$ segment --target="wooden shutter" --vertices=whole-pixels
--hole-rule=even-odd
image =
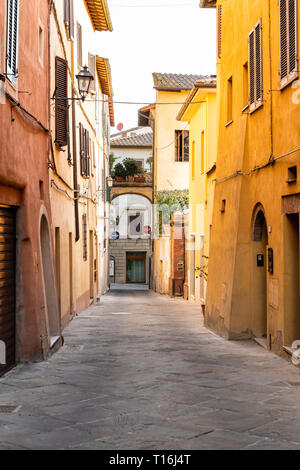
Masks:
[[[255,85],[256,90],[255,96],[256,98],[256,103],[261,102],[262,98],[262,63],[262,34],[261,21],[256,25],[255,30],[255,58],[256,78],[255,76],[256,86]]]
[[[189,160],[189,131],[184,131],[183,134],[183,140],[182,138],[183,144],[183,161],[188,162]]]
[[[64,98],[67,98],[68,92],[67,64],[65,60],[60,58],[56,57],[55,72],[55,84],[56,90],[55,99],[55,143],[61,146],[66,146],[68,142],[68,101]]]
[[[18,49],[18,27],[19,5],[19,0],[7,0],[7,31],[6,54],[6,71],[8,78],[12,83],[16,84],[17,75]]]
[[[250,105],[254,104],[255,102],[255,58],[254,37],[254,31],[252,31],[249,36],[249,97]]]
[[[90,142],[89,133],[86,129],[85,132],[85,148],[86,166],[86,177],[90,177],[90,172],[91,174],[90,168],[91,170],[90,159]]]
[[[67,28],[68,34],[69,39],[74,40],[74,5],[73,0],[64,0],[64,20]]]
[[[219,5],[218,8],[218,57],[221,58],[222,40],[222,5]]]
[[[80,164],[81,174],[82,176],[86,176],[85,161],[84,142],[85,136],[84,129],[81,123],[79,125],[79,131],[80,149]]]
[[[95,80],[96,74],[96,60],[95,55],[93,55],[89,53],[88,56],[88,64],[89,70],[92,75],[94,78],[95,79],[91,81],[90,87],[90,91],[96,92],[96,84]]]
[[[78,67],[82,67],[82,28],[80,24],[78,22],[77,25],[77,63]]]
[[[262,55],[262,24],[261,19],[252,30],[249,34],[248,45],[249,43],[249,92],[250,112],[258,108],[263,102],[263,78]]]
[[[284,86],[299,76],[297,70],[298,68],[298,13],[297,0],[280,0],[279,8],[280,20],[280,72],[281,86]]]

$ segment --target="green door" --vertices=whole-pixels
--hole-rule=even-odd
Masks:
[[[127,283],[146,283],[146,253],[140,252],[136,252],[134,253],[127,253]]]

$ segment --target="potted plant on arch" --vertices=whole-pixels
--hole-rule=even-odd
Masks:
[[[127,179],[129,182],[133,182],[134,181],[134,177],[139,171],[139,167],[137,163],[134,159],[130,158],[126,158],[123,162],[123,164],[127,172]]]
[[[115,165],[114,172],[115,176],[115,180],[119,182],[124,182],[126,181],[127,171],[126,169],[122,163],[119,163]]]

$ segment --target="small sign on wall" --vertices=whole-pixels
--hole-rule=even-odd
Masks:
[[[114,276],[115,274],[115,261],[114,259],[110,259],[109,264],[109,276]]]

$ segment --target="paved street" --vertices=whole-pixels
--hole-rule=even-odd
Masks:
[[[204,328],[199,307],[179,299],[174,300],[148,292],[115,291],[101,298],[101,303],[90,308],[72,321],[65,331],[65,346],[47,362],[19,366],[0,380],[0,449],[246,449],[300,449],[300,371],[293,366],[252,342],[226,342]]]

